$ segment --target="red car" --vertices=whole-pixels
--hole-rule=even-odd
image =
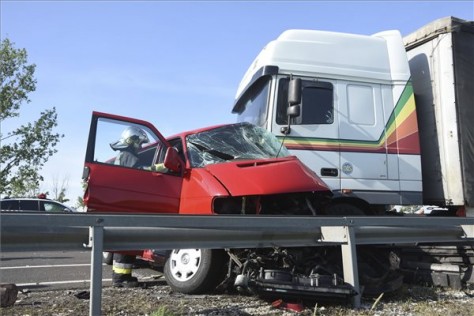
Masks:
[[[89,212],[112,212],[208,214],[314,215],[323,214],[324,204],[328,202],[332,194],[326,185],[296,157],[291,155],[277,138],[262,128],[246,123],[240,123],[216,126],[183,133],[165,139],[154,126],[145,121],[103,113],[93,112],[86,157],[84,178],[87,183],[84,200]],[[227,261],[232,262],[223,250],[193,249],[182,249],[171,252],[164,269],[167,282],[175,290],[187,293],[198,293],[214,288],[223,278],[221,274],[214,272],[216,268],[223,269]],[[127,137],[134,133],[138,142],[133,166],[124,166],[116,156],[128,145]],[[239,249],[233,255],[233,260],[242,260],[261,250]],[[231,269],[226,268],[228,278],[243,273],[236,265]],[[271,264],[272,271],[278,269],[277,261]],[[300,265],[297,270],[312,270]],[[306,260],[293,264],[304,265]],[[285,267],[285,275],[290,271]],[[257,269],[271,268],[264,266]]]

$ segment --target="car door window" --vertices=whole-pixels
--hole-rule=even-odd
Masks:
[[[34,200],[22,200],[20,203],[20,207],[22,211],[39,211],[39,205],[38,201]]]
[[[47,212],[63,212],[65,211],[65,207],[59,204],[51,202],[45,201],[40,203],[42,204],[41,209]]]
[[[16,211],[20,210],[19,209],[19,201],[17,200],[4,200],[6,201],[1,201],[1,210]]]
[[[144,170],[151,170],[158,149],[164,147],[159,139],[148,127],[137,124],[104,118],[100,118],[98,122],[97,129],[94,152],[94,162],[117,165],[119,166]],[[158,158],[156,163],[162,162]]]

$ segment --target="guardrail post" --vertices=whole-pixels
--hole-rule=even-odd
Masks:
[[[91,255],[91,271],[90,294],[90,316],[96,316],[101,315],[102,275],[102,263],[103,241],[103,234],[104,236],[103,226],[89,226],[89,244],[92,248]]]
[[[357,294],[352,297],[352,304],[355,308],[359,308],[361,303],[361,294],[358,273],[356,246],[354,227],[351,225],[346,226],[321,226],[321,231],[322,241],[331,243],[332,242],[337,243],[341,245],[342,258],[344,281],[347,283],[352,285]]]
[[[474,225],[461,225],[465,234],[464,238],[474,238]]]
[[[347,242],[341,245],[342,256],[343,262],[343,267],[344,281],[352,285],[357,292],[357,294],[352,297],[352,304],[355,308],[359,308],[361,304],[361,297],[359,280],[358,273],[358,269],[356,247],[354,227],[350,226],[345,226],[346,236]]]

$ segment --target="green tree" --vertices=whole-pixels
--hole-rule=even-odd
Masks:
[[[0,44],[0,82],[1,86],[0,95],[0,125],[2,129],[0,133],[1,144],[0,149],[0,194],[17,196],[30,194],[38,190],[40,182],[44,179],[39,172],[43,166],[56,151],[55,147],[64,135],[56,133],[52,130],[57,126],[57,114],[55,108],[43,110],[37,120],[20,126],[8,131],[4,131],[4,123],[7,119],[11,119],[20,116],[20,107],[31,102],[27,94],[36,90],[36,80],[34,76],[36,64],[28,64],[26,49],[16,49],[10,39],[3,39]]]
[[[52,190],[53,194],[53,199],[60,202],[64,203],[70,201],[68,200],[70,199],[66,198],[66,194],[68,186],[68,178],[66,177],[62,178],[60,182],[57,177],[54,177],[52,181],[53,186]]]
[[[85,205],[84,201],[83,196],[78,196],[77,199],[76,204],[76,209],[85,208]],[[81,183],[83,191],[84,193],[87,188],[87,183],[84,181],[81,182]]]

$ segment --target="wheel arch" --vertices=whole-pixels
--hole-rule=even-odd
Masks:
[[[366,201],[362,199],[356,197],[352,197],[340,195],[335,195],[331,200],[328,207],[336,205],[340,205],[345,204],[351,205],[359,209],[366,215],[374,215],[374,210],[372,205],[371,205]]]

